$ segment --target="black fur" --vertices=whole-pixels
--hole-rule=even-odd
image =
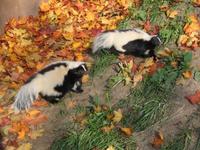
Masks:
[[[83,92],[81,79],[82,79],[83,74],[84,76],[85,71],[82,66],[78,66],[80,67],[70,70],[69,71],[67,75],[65,75],[64,80],[62,85],[57,85],[54,89],[58,92],[62,94],[59,96],[54,96],[52,95],[53,96],[42,95],[40,92],[41,97],[50,102],[51,103],[55,103],[59,101],[67,92],[72,91],[78,93],[79,93]],[[80,82],[80,85],[76,88],[78,89],[74,90],[72,89],[74,85],[76,82]],[[86,65],[84,65],[86,69],[87,69]]]
[[[126,50],[125,54],[129,54],[140,57],[151,57],[151,55],[154,55],[154,52],[153,52],[156,46],[155,44],[150,41],[145,41],[141,39],[137,40],[136,40],[128,42],[127,44],[123,46],[123,50],[124,49]],[[145,55],[145,52],[148,50],[150,50],[149,54],[147,55]]]

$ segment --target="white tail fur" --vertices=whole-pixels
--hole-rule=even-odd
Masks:
[[[37,99],[39,94],[38,90],[37,90],[36,86],[32,85],[35,83],[33,82],[29,82],[31,83],[28,83],[21,87],[18,93],[15,98],[15,102],[13,103],[12,108],[14,108],[15,112],[19,112],[20,110],[24,110],[24,109],[26,110],[32,105],[33,101]]]
[[[92,52],[94,53],[101,49],[106,48],[111,48],[113,44],[114,40],[114,33],[116,33],[112,31],[110,32],[100,33],[102,34],[97,35],[97,37],[95,37],[92,48]]]

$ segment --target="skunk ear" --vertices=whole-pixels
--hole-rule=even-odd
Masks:
[[[84,64],[80,66],[71,70],[71,73],[76,76],[81,77],[88,69],[86,65]]]
[[[162,43],[160,38],[158,37],[160,36],[155,35],[157,36],[153,36],[150,41],[153,45],[158,46],[162,44],[160,43]]]

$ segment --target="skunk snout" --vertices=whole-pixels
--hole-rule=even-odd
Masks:
[[[162,42],[159,36],[157,34],[155,37],[154,35],[151,39],[151,43],[156,46],[160,46],[162,43]]]

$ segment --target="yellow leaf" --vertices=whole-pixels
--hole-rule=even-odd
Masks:
[[[188,40],[189,37],[186,35],[182,35],[179,37],[178,44],[185,45]]]
[[[80,47],[81,46],[81,42],[74,42],[72,45],[73,49],[76,49]]]
[[[115,150],[115,148],[111,145],[105,150]]]
[[[146,59],[144,63],[144,67],[149,67],[153,65],[154,63],[154,62],[153,58],[149,58],[147,59]]]
[[[164,57],[171,56],[173,52],[173,51],[167,48],[164,50],[157,51],[159,52],[157,54],[160,56]]]
[[[44,129],[41,129],[37,130],[33,130],[30,134],[29,132],[29,136],[30,138],[35,140],[36,139],[39,137],[41,137],[43,135]]]
[[[26,143],[21,145],[16,149],[19,150],[31,150],[32,149],[32,145],[30,143]]]
[[[101,112],[101,106],[97,105],[99,106],[95,106],[94,109],[94,110],[96,113]]]
[[[43,1],[40,5],[40,10],[43,12],[49,11],[50,9],[50,7],[48,3],[44,2]]]
[[[173,19],[174,18],[178,15],[179,12],[176,10],[169,10],[168,9],[167,14],[168,17]]]
[[[136,86],[138,82],[142,81],[143,77],[141,73],[137,73],[139,74],[134,75],[133,82],[133,87],[135,87]]]
[[[120,122],[123,116],[122,113],[121,109],[118,109],[118,111],[114,111],[114,118],[113,116],[112,121],[116,123]]]
[[[95,17],[95,14],[94,13],[89,11],[88,13],[87,11],[86,17],[87,21],[94,21]]]
[[[186,71],[182,73],[184,78],[189,79],[192,77],[192,71]]]
[[[40,114],[41,112],[38,110],[29,110],[31,111],[27,112],[30,117],[34,117]]]
[[[132,135],[133,131],[131,128],[124,128],[120,127],[120,129],[125,135],[130,136]]]
[[[101,128],[102,131],[106,133],[107,133],[111,132],[114,127],[114,125],[112,123],[110,126],[106,126]]]

